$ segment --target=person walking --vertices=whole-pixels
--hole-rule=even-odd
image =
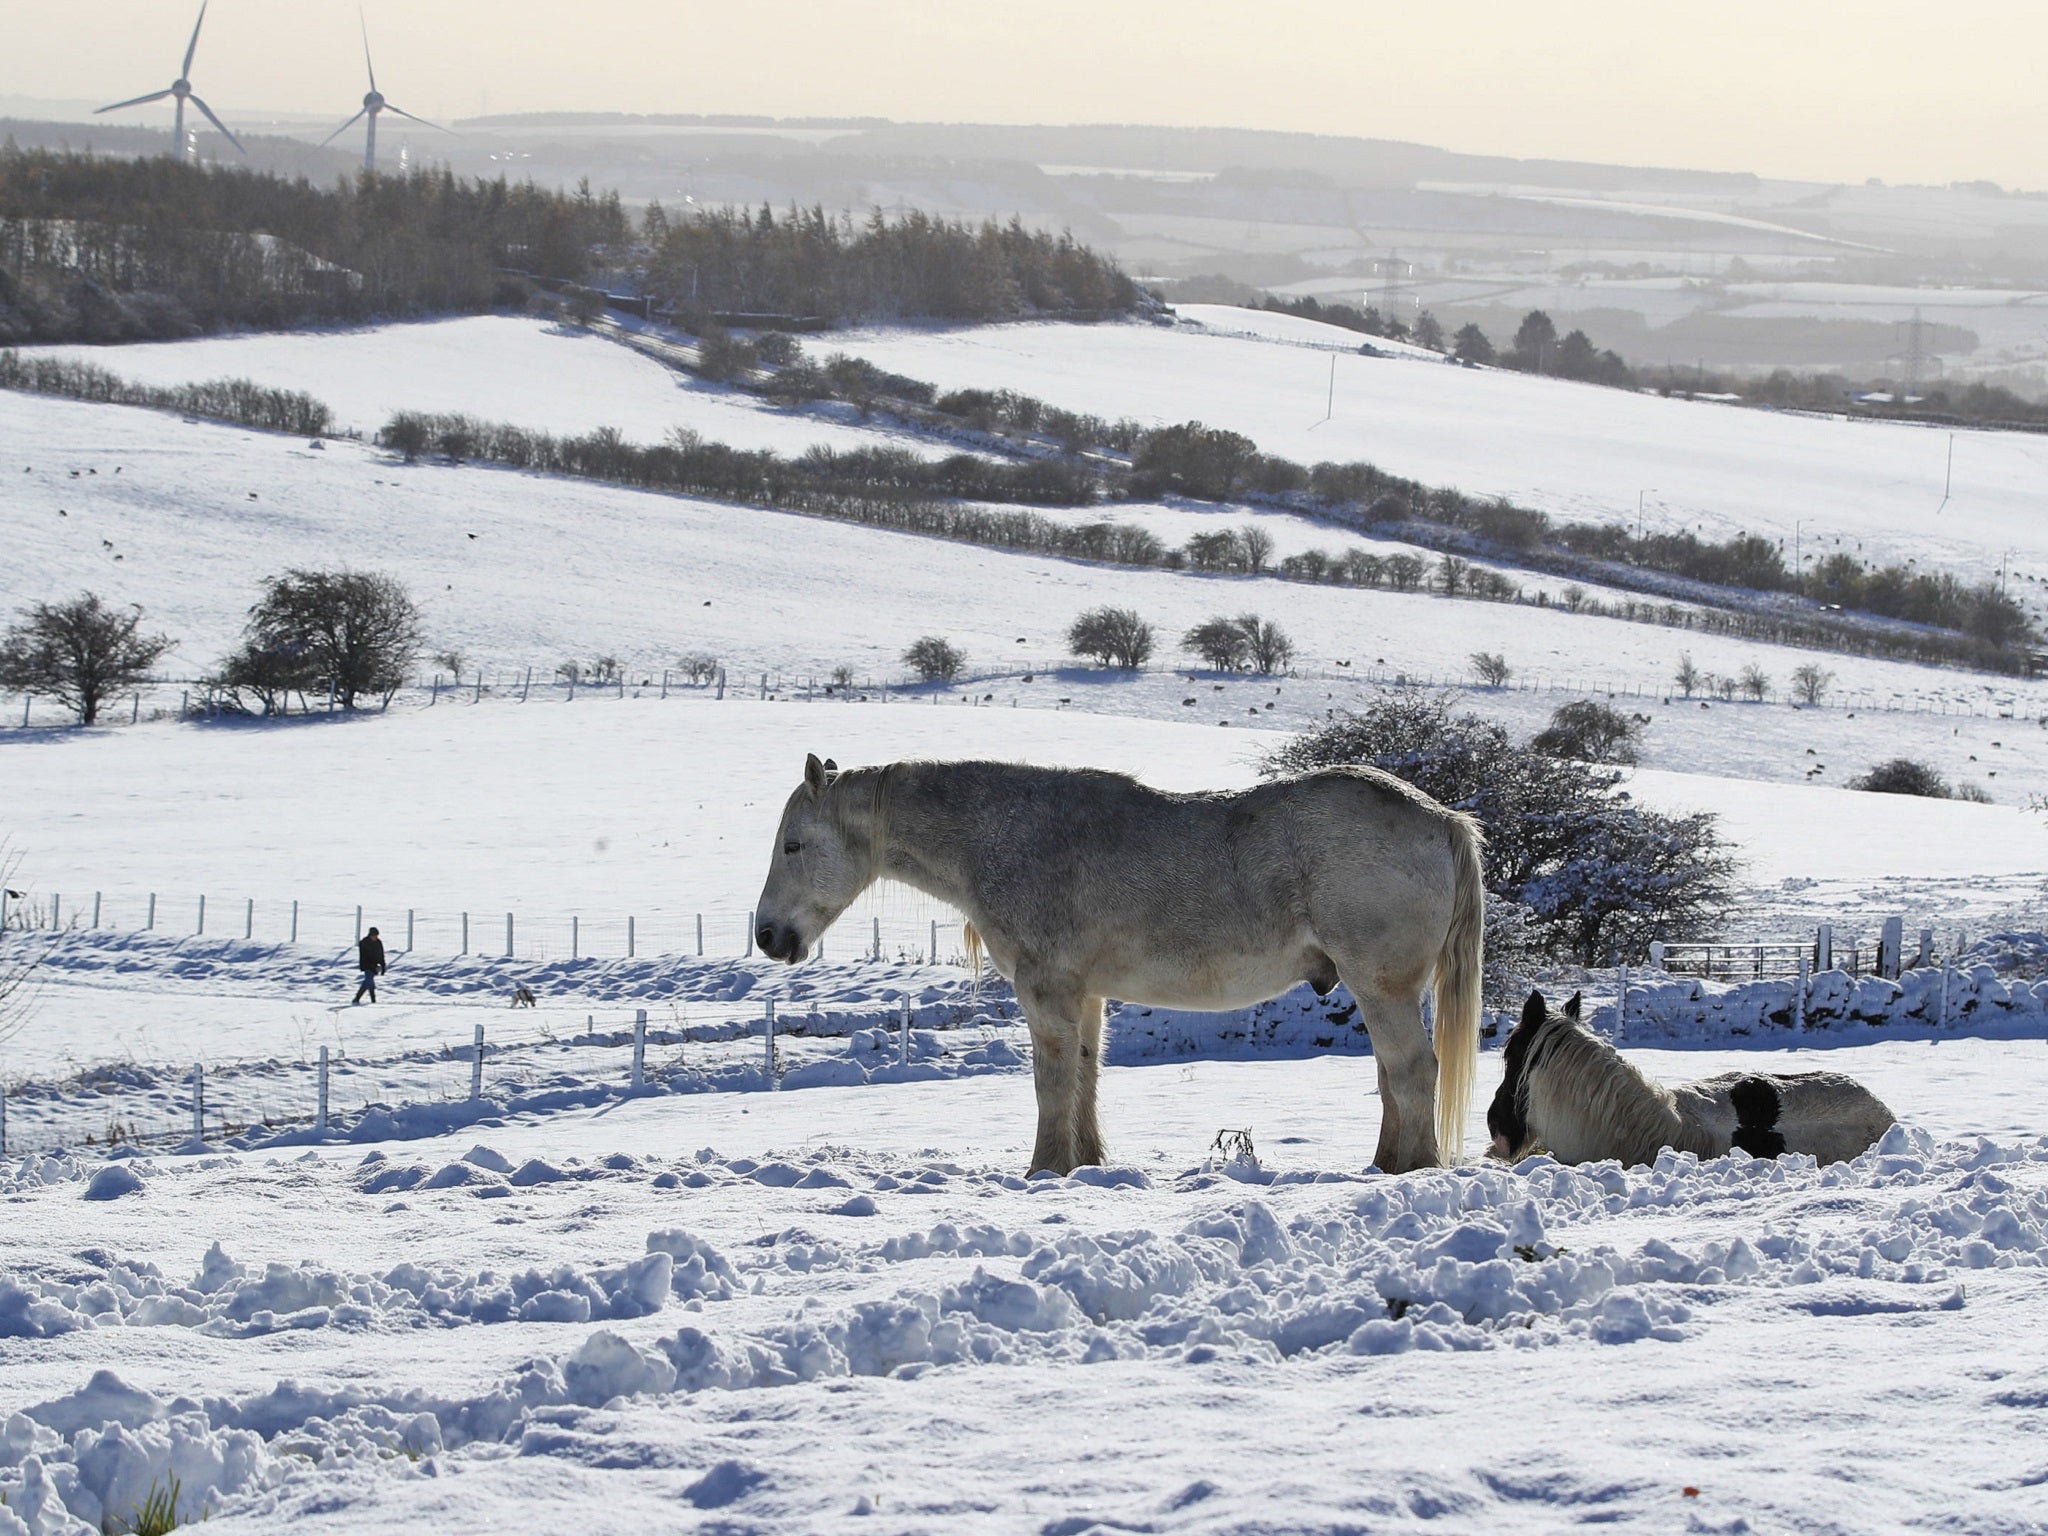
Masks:
[[[366,992],[372,1004],[377,1001],[375,982],[376,976],[387,969],[385,951],[377,927],[372,926],[358,944],[358,965],[362,975],[361,983],[351,1005],[361,1004]]]

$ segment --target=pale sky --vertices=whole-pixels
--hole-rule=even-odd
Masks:
[[[435,118],[544,109],[877,116],[916,121],[1151,123],[1265,128],[1404,139],[1475,152],[1741,170],[1817,180],[1998,181],[2010,187],[2048,189],[2048,5],[2010,0],[1573,0],[1373,0],[762,0],[366,0],[381,88],[396,105]],[[0,0],[0,95],[115,101],[170,84],[197,12],[196,0]],[[194,85],[232,125],[238,112],[353,112],[364,92],[355,5],[347,0],[212,0],[194,69]]]

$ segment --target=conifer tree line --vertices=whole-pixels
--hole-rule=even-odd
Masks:
[[[1009,225],[953,223],[915,212],[891,220],[876,210],[864,223],[811,211],[708,212],[674,220],[656,204],[635,221],[614,192],[562,191],[431,170],[358,176],[329,186],[244,169],[18,148],[0,146],[0,343],[165,339],[231,327],[269,328],[517,308],[534,298],[535,284],[638,288],[677,310],[686,325],[723,312],[770,312],[849,320],[917,317],[988,319],[1035,313],[1083,317],[1131,310],[1143,295],[1111,262],[1068,238]]]

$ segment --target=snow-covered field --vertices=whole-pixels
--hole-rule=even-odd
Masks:
[[[1784,414],[1636,394],[1526,375],[1388,358],[1337,356],[1333,419],[1325,421],[1332,356],[1296,343],[1137,324],[1089,326],[1024,325],[855,333],[844,346],[886,368],[950,387],[1009,387],[1079,410],[1155,424],[1197,419],[1248,434],[1265,450],[1305,463],[1362,458],[1409,477],[1601,522],[1634,521],[1640,493],[1646,527],[1699,529],[1713,538],[1744,530],[1799,543],[1806,557],[1841,549],[1989,577],[2007,550],[2028,578],[2048,574],[2048,533],[2040,512],[2048,490],[2048,439],[2024,433],[1955,432],[1952,499],[1942,506],[1950,436],[1945,430]],[[1322,325],[1332,348],[1357,343],[1350,332]]]
[[[1887,914],[1954,933],[2044,926],[2043,688],[1838,656],[1835,708],[1663,699],[1674,661],[1785,676],[1804,654],[1545,610],[1040,560],[767,513],[281,439],[149,413],[0,394],[0,603],[94,588],[182,638],[175,666],[197,673],[231,644],[258,579],[290,564],[347,563],[399,573],[488,689],[404,695],[370,719],[0,729],[0,816],[27,911],[103,922],[57,939],[26,1024],[0,1051],[14,1154],[0,1168],[0,1536],[88,1536],[179,1480],[180,1516],[233,1530],[1123,1531],[2042,1531],[2042,1265],[2048,1253],[2047,1023],[2032,989],[1919,975],[1890,1014],[1839,1013],[1793,1035],[1757,988],[1695,1007],[1680,983],[1639,990],[1631,1058],[1664,1078],[1830,1067],[1869,1082],[1904,1123],[1852,1165],[1667,1157],[1652,1169],[1469,1166],[1392,1180],[1368,1170],[1379,1107],[1353,1022],[1305,992],[1239,1015],[1116,1014],[1102,1094],[1112,1162],[1069,1179],[1023,1179],[1033,1119],[1027,1042],[1001,985],[975,993],[948,913],[898,890],[862,902],[796,970],[740,954],[778,810],[803,757],[995,756],[1123,768],[1169,788],[1249,783],[1263,750],[1392,676],[1462,676],[1472,650],[1499,650],[1538,691],[1474,691],[1466,703],[1529,731],[1571,692],[1613,689],[1651,721],[1631,792],[1659,808],[1715,810],[1747,862],[1744,933],[1868,935]],[[1921,549],[1903,466],[1936,435],[1739,413],[1395,360],[1338,357],[1338,419],[1308,435],[1330,364],[1293,328],[1261,340],[1116,326],[869,335],[854,349],[938,383],[1025,387],[1065,407],[1227,424],[1298,458],[1368,455],[1409,474],[1611,514],[1632,502],[1646,455],[1689,465],[1731,526],[1838,512],[1876,549]],[[93,353],[116,372],[168,382],[234,373],[308,389],[366,428],[402,404],[653,438],[671,424],[790,451],[859,426],[767,411],[591,339],[495,320]],[[1168,636],[1216,612],[1266,611],[1301,643],[1302,674],[1280,680],[1089,672],[1058,660],[1070,618],[1105,601],[1138,608]],[[804,679],[893,673],[904,643],[932,631],[964,645],[976,677],[955,689],[826,699]],[[2039,482],[2014,471],[2004,492],[1951,510],[1962,568],[2036,545]],[[1861,795],[1828,785],[1902,753],[1990,790],[1992,806]],[[396,943],[381,1003],[347,1007],[357,906]],[[556,659],[622,658],[629,686],[570,699],[544,682]],[[726,662],[727,697],[645,684],[690,651]],[[175,1152],[193,1061],[206,1064],[208,1151]],[[1967,454],[2025,467],[2031,442],[1961,437]],[[1122,507],[1176,541],[1206,512]],[[333,1062],[330,1134],[311,1124],[321,1048]],[[633,1015],[645,1009],[647,1087],[629,1087]],[[1499,1063],[1487,1052],[1468,1130],[1475,1146]],[[781,1091],[770,1092],[761,1025],[775,1007]],[[1316,408],[1285,436],[1293,369]],[[489,1041],[473,1101],[471,1035]]]

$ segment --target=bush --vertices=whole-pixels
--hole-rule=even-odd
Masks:
[[[1626,715],[1603,702],[1586,700],[1569,702],[1553,712],[1549,726],[1531,739],[1531,748],[1549,756],[1583,761],[1629,765],[1637,761],[1637,743],[1643,726],[1639,718]]]
[[[699,339],[699,368],[703,376],[714,381],[727,382],[750,374],[760,362],[754,346],[716,325],[705,328]]]
[[[963,653],[942,637],[924,636],[912,643],[902,655],[902,660],[925,682],[953,682],[964,669],[967,660]]]
[[[1504,686],[1511,679],[1512,669],[1502,654],[1481,651],[1470,654],[1469,661],[1478,680],[1486,686],[1496,688]]]
[[[1285,672],[1294,657],[1294,644],[1277,625],[1252,614],[1245,614],[1235,621],[1245,637],[1247,657],[1253,669],[1263,674]]]
[[[1943,775],[1930,765],[1906,758],[1894,758],[1874,767],[1866,773],[1850,780],[1847,787],[1868,792],[1936,798],[1954,798],[1954,793]]]
[[[1407,691],[1388,691],[1359,713],[1346,712],[1270,754],[1261,767],[1268,775],[1345,764],[1368,764],[1399,776],[1445,804],[1477,816],[1488,834],[1483,863],[1491,896],[1525,909],[1533,943],[1548,955],[1593,963],[1639,952],[1646,943],[1706,934],[1731,905],[1734,864],[1709,814],[1673,817],[1639,809],[1615,793],[1618,774],[1516,744],[1503,727],[1471,714],[1453,716],[1444,701]]]
[[[413,464],[433,439],[435,432],[428,419],[414,412],[399,412],[389,419],[379,434],[379,439],[383,445],[401,453],[404,463]]]
[[[1285,670],[1295,654],[1292,642],[1278,626],[1252,613],[1232,618],[1214,618],[1184,633],[1181,648],[1198,655],[1214,670],[1253,670],[1268,674]]]
[[[247,640],[224,660],[214,682],[225,692],[231,708],[248,711],[253,696],[256,711],[266,716],[287,713],[290,693],[304,694],[320,685],[318,670],[309,654],[302,647],[290,646],[267,647],[253,640]]]
[[[692,684],[707,685],[715,680],[719,671],[719,663],[715,657],[704,653],[692,653],[681,657],[677,667]]]
[[[788,332],[772,331],[761,335],[753,346],[760,362],[779,368],[788,367],[797,363],[802,359],[802,348],[796,337]]]
[[[1770,689],[1770,681],[1767,675],[1757,663],[1746,664],[1739,675],[1738,681],[1741,691],[1757,702],[1762,702],[1767,696]]]
[[[94,593],[86,592],[65,603],[31,605],[19,623],[0,636],[0,687],[56,698],[78,713],[80,724],[93,725],[102,704],[112,694],[145,681],[149,670],[174,644],[167,636],[141,633],[142,608],[117,609],[108,606]]]
[[[1071,653],[1096,659],[1100,665],[1136,669],[1149,659],[1154,649],[1154,630],[1134,610],[1102,607],[1081,614],[1071,625],[1066,638]]]
[[[1690,652],[1681,654],[1673,679],[1685,697],[1690,698],[1701,685],[1703,680],[1702,674],[1691,658]]]
[[[266,580],[262,597],[250,611],[243,651],[296,659],[314,686],[325,684],[344,710],[353,710],[361,694],[389,695],[401,685],[421,645],[422,615],[401,584],[387,575],[350,571],[294,571]]]

